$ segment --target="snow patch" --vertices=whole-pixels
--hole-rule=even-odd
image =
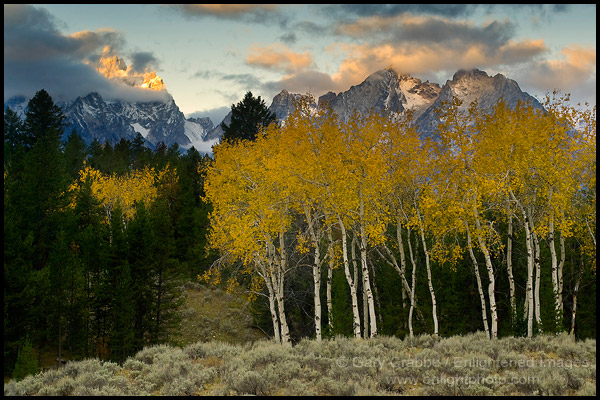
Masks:
[[[149,132],[149,130],[143,127],[143,126],[136,122],[136,123],[131,124],[132,128],[138,133],[139,133],[145,138],[148,136]]]
[[[206,132],[201,125],[191,121],[185,119],[184,124],[184,133],[193,144],[196,141],[203,141],[206,134]]]
[[[184,149],[188,149],[192,147],[193,146],[198,152],[202,154],[203,153],[212,154],[212,146],[220,142],[220,138],[216,138],[207,141],[199,140],[191,141],[191,144],[184,146],[180,146]]]

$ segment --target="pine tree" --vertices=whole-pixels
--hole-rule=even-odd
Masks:
[[[87,154],[86,151],[86,145],[81,135],[73,128],[66,141],[64,147],[64,154],[67,172],[72,179],[77,178]]]
[[[249,90],[243,100],[236,105],[232,105],[231,110],[231,121],[229,125],[222,123],[220,127],[224,130],[223,139],[228,141],[247,140],[254,141],[259,131],[274,122],[276,118],[274,114],[269,111],[264,101],[261,97],[255,98]]]
[[[11,157],[21,143],[21,137],[23,129],[23,122],[17,113],[7,106],[4,113],[4,160],[5,170],[10,161]]]
[[[35,143],[42,138],[50,135],[56,140],[61,140],[64,130],[64,121],[66,118],[61,109],[53,101],[50,95],[43,88],[29,101],[25,115],[23,141],[26,148],[32,148]]]
[[[19,351],[17,360],[13,371],[12,378],[16,380],[22,380],[25,376],[36,374],[38,371],[38,362],[36,357],[31,343],[29,339],[30,338],[26,338],[22,347]]]

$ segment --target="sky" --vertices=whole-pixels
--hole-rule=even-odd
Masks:
[[[31,96],[44,87],[56,100],[65,100],[96,91],[106,98],[143,101],[164,100],[165,93],[128,85],[122,81],[141,83],[144,76],[152,72],[161,77],[167,90],[186,117],[209,117],[216,124],[250,91],[270,105],[273,97],[283,89],[293,93],[309,93],[317,98],[329,91],[338,93],[360,83],[370,74],[389,66],[420,79],[443,84],[458,70],[477,68],[491,76],[500,73],[516,81],[522,89],[540,100],[555,89],[571,94],[572,102],[596,104],[596,5],[443,4],[415,4],[253,5],[249,4],[175,5],[64,4],[10,5],[4,4],[4,100],[16,95]],[[121,59],[122,77],[110,79],[98,72],[98,64],[114,55]]]

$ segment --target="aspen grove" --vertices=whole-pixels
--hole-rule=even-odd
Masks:
[[[399,319],[412,337],[414,318],[429,319],[430,333],[438,336],[443,321],[437,308],[445,306],[437,300],[440,282],[435,280],[435,264],[456,274],[468,273],[462,266],[469,265],[477,280],[477,297],[481,304],[481,328],[491,340],[503,335],[518,335],[518,326],[526,327],[521,334],[531,337],[538,332],[567,330],[574,334],[577,306],[577,293],[584,271],[595,274],[595,201],[595,154],[596,132],[595,109],[568,106],[568,96],[548,96],[542,111],[521,103],[512,108],[501,102],[489,113],[455,99],[438,110],[439,124],[434,136],[421,138],[412,125],[410,110],[399,115],[355,114],[344,122],[325,107],[311,109],[312,96],[305,96],[285,121],[268,125],[253,141],[225,141],[214,147],[214,160],[205,170],[205,199],[211,203],[209,244],[221,254],[207,275],[219,276],[226,271],[232,282],[249,278],[249,297],[266,296],[276,341],[290,343],[290,329],[286,314],[286,285],[293,269],[310,265],[313,281],[314,338],[322,340],[325,324],[332,330],[332,271],[339,268],[345,276],[352,317],[352,334],[356,337],[376,337],[382,321],[375,277],[383,264],[394,269],[401,279],[396,293],[406,311]],[[570,307],[565,307],[564,276],[567,239],[569,249],[579,257]],[[540,301],[541,269],[551,267],[552,302]],[[508,327],[505,333],[500,331],[499,295],[509,298]],[[416,296],[418,285],[426,285],[429,297],[426,302]],[[498,293],[497,279],[508,279],[508,293]],[[426,282],[417,282],[417,272],[425,270]],[[550,310],[554,318],[542,320],[542,311]]]

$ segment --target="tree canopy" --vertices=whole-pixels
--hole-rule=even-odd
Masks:
[[[269,111],[264,101],[259,95],[256,99],[249,90],[240,102],[231,106],[231,121],[229,125],[222,123],[221,126],[224,132],[222,140],[229,141],[247,140],[252,141],[256,140],[257,134],[264,128],[268,127],[276,119],[275,114]]]

